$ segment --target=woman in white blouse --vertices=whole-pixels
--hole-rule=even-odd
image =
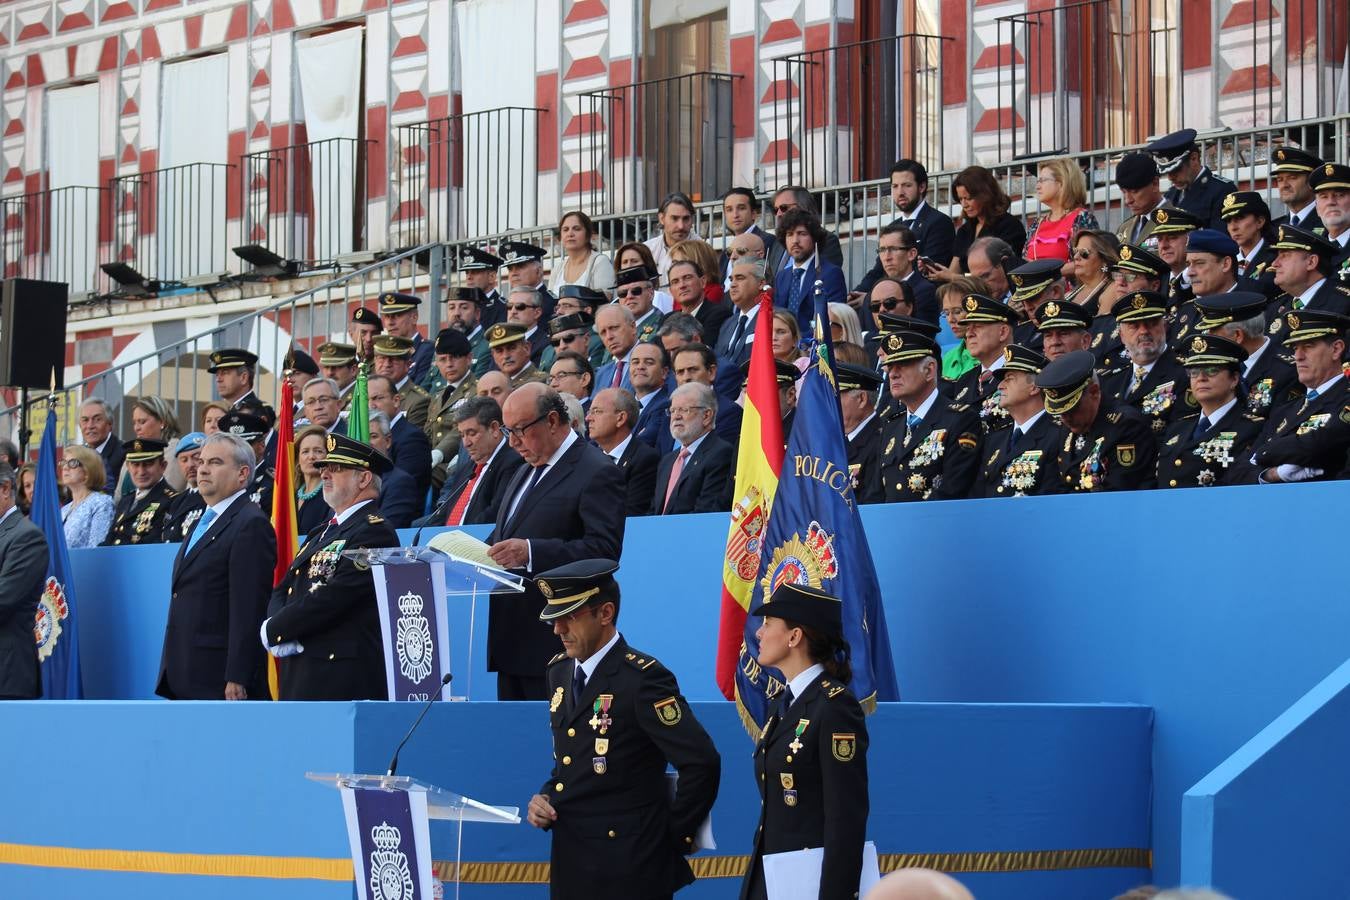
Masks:
[[[611,293],[615,282],[615,271],[611,261],[592,246],[596,231],[593,221],[582,211],[572,211],[562,217],[556,235],[564,251],[564,256],[552,269],[549,281],[549,290],[555,294],[565,285],[577,285]]]

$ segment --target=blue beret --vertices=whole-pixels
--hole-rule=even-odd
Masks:
[[[1214,229],[1202,228],[1190,233],[1187,245],[1187,252],[1203,252],[1215,254],[1221,256],[1235,257],[1239,255],[1239,247],[1229,236]]]

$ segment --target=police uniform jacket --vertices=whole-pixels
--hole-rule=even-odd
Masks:
[[[1254,481],[1262,470],[1284,464],[1323,469],[1325,473],[1314,480],[1334,480],[1345,466],[1347,452],[1350,448],[1350,379],[1341,376],[1333,386],[1310,402],[1305,398],[1285,405],[1272,413],[1255,445],[1254,462],[1257,471],[1245,480]]]
[[[1305,307],[1310,309],[1333,312],[1343,315],[1350,315],[1350,286],[1338,282],[1334,276],[1325,279]],[[1267,331],[1273,335],[1280,335],[1284,327],[1281,317],[1294,309],[1294,298],[1285,293],[1276,298],[1269,310],[1267,318],[1272,322]]]
[[[1063,442],[1064,431],[1049,414],[1042,413],[1014,443],[1012,428],[990,436],[984,442],[982,467],[971,492],[972,498],[1028,496],[1058,493],[1061,489],[1057,463],[1057,453]]]
[[[1274,274],[1271,266],[1277,254],[1269,241],[1263,241],[1258,252],[1246,261],[1245,266],[1241,267],[1241,275],[1250,280],[1256,285],[1256,289],[1267,296],[1272,298],[1281,293],[1274,283]]]
[[[1199,436],[1195,433],[1200,417],[1200,412],[1185,416],[1173,422],[1160,442],[1157,477],[1158,488],[1195,487],[1238,483],[1242,479],[1243,462],[1250,457],[1252,445],[1262,431],[1264,419],[1248,411],[1239,401],[1220,419]]]
[[[429,394],[409,375],[396,389],[401,396],[401,408],[408,421],[413,425],[421,429],[427,424],[431,399]]]
[[[883,426],[881,465],[884,490],[887,502],[937,499],[959,499],[967,496],[979,469],[980,424],[977,409],[974,405],[948,402],[939,396],[922,420],[907,434],[907,414],[903,404]]]
[[[346,550],[400,546],[396,532],[378,513],[377,503],[366,503],[339,525],[325,525],[307,535],[307,540],[283,580],[272,593],[267,610],[267,640],[270,647],[297,640],[304,652],[279,660],[279,700],[330,700],[387,699],[380,626],[372,573],[368,567],[340,554]]]
[[[1156,434],[1161,435],[1169,423],[1199,408],[1189,390],[1189,375],[1168,346],[1135,390],[1129,390],[1134,371],[1132,363],[1127,360],[1101,374],[1100,379],[1103,399],[1112,399],[1141,411],[1149,420]]]
[[[1183,210],[1208,221],[1208,227],[1226,232],[1225,224],[1220,215],[1225,197],[1238,189],[1233,182],[1214,174],[1203,165],[1192,183],[1184,190],[1174,187],[1169,188],[1164,194],[1166,204]]]
[[[236,498],[189,550],[184,540],[173,562],[169,608],[155,693],[170,699],[222,700],[227,681],[244,685],[250,699],[263,699],[266,690],[265,651],[257,639],[272,587],[272,576],[277,554],[275,533],[267,516],[243,496]]]
[[[886,500],[882,484],[880,451],[882,444],[881,418],[875,414],[856,435],[847,441],[848,462],[855,496],[860,503],[878,503]]]
[[[1123,346],[1119,334],[1119,326],[1114,317],[1109,314],[1094,316],[1090,332],[1092,336],[1089,348],[1097,359],[1099,368],[1111,369],[1118,362]]]
[[[164,525],[168,515],[170,502],[177,493],[162,479],[146,491],[145,496],[138,500],[135,492],[125,495],[117,502],[114,521],[102,546],[110,546],[132,544],[159,543],[163,540]]]
[[[555,761],[549,780],[540,788],[558,814],[552,829],[550,896],[556,900],[641,900],[670,897],[675,890],[695,880],[685,856],[693,851],[695,834],[714,804],[720,780],[720,756],[683,697],[674,676],[651,655],[632,648],[620,637],[596,666],[580,697],[572,697],[575,661],[560,653],[548,663],[549,715]],[[669,763],[680,775],[674,799],[670,799],[665,772]]]
[[[762,805],[749,868],[741,890],[742,900],[765,898],[761,860],[767,854],[811,848],[824,848],[819,897],[823,900],[851,900],[857,896],[869,806],[867,767],[868,735],[861,706],[848,689],[822,674],[785,710],[771,716],[755,748],[754,763]]]
[[[1001,373],[999,370],[991,370],[986,378],[980,380],[985,370],[978,366],[963,374],[953,382],[951,389],[951,398],[953,403],[971,404],[977,408],[983,434],[988,434],[1011,426],[1012,421],[1010,414],[999,405]]]
[[[1097,418],[1086,435],[1076,435],[1066,429],[1059,449],[1057,462],[1062,491],[1070,493],[1131,490],[1153,488],[1156,477],[1157,441],[1148,419],[1132,406],[1113,403],[1104,397]]]
[[[1284,348],[1274,340],[1270,340],[1251,368],[1243,377],[1243,387],[1247,408],[1255,415],[1268,417],[1273,409],[1302,398],[1306,392],[1305,387],[1298,381],[1296,369],[1286,357]]]
[[[190,488],[175,496],[169,503],[169,510],[166,516],[163,531],[162,542],[177,543],[185,539],[206,509],[205,502],[196,488]]]
[[[275,478],[273,469],[260,466],[253,475],[247,489],[248,493],[248,499],[255,504],[267,515],[271,516]]]

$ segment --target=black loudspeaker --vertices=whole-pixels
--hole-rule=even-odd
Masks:
[[[8,278],[0,286],[0,385],[47,390],[51,385],[54,370],[56,388],[64,388],[65,353],[68,288],[67,283]]]

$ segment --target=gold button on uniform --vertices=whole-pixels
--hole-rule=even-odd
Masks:
[[[554,788],[555,792],[561,792],[564,788],[563,783],[556,783]]]
[[[1178,467],[1182,466],[1183,462],[1181,459],[1177,459],[1175,460],[1174,461],[1174,466]]]
[[[609,830],[608,833],[608,837],[612,839],[616,837],[616,832],[613,830]]]
[[[337,659],[337,654],[335,653],[331,653],[327,655],[329,659]]]
[[[576,732],[574,728],[569,728],[567,733],[569,737],[575,737]]]
[[[562,760],[564,765],[571,765],[571,756],[564,756]]]
[[[1177,487],[1178,482],[1174,479],[1172,479],[1169,483],[1170,488],[1171,487]]]

